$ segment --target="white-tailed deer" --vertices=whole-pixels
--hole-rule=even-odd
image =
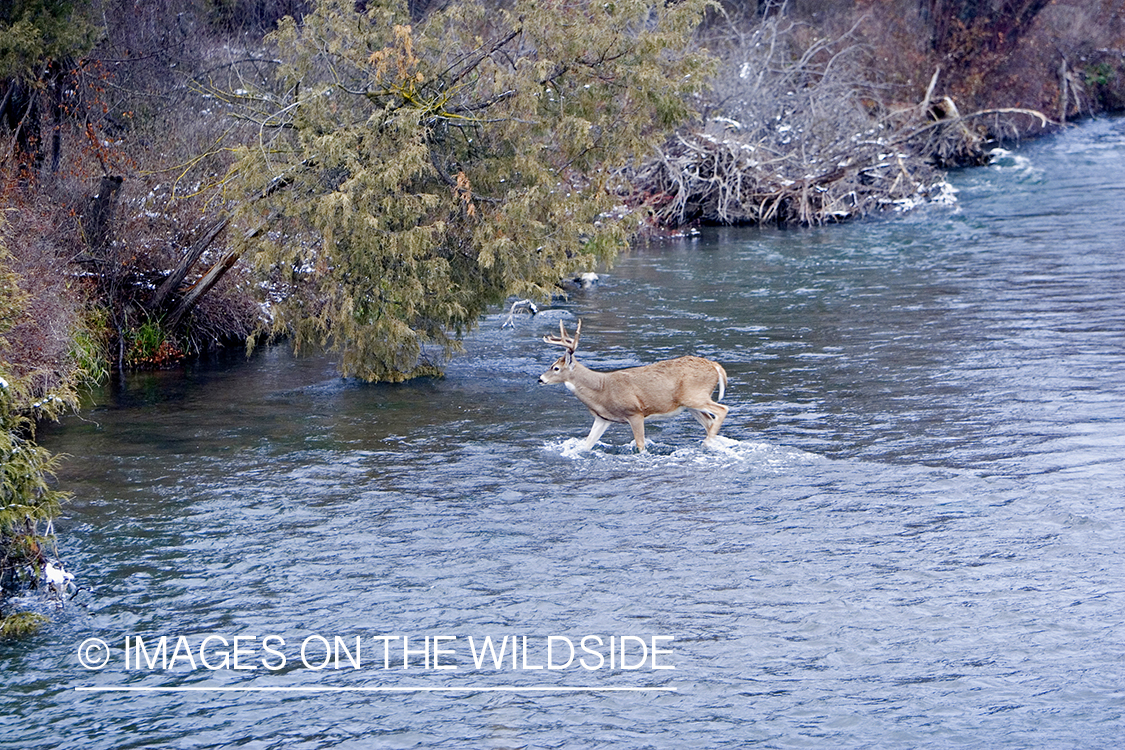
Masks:
[[[649,417],[669,417],[687,409],[708,432],[703,444],[708,445],[716,437],[729,409],[710,398],[717,385],[722,400],[728,376],[720,364],[700,357],[687,356],[638,367],[608,372],[594,371],[577,362],[574,357],[581,329],[580,320],[573,337],[568,337],[560,320],[560,336],[544,336],[545,343],[566,347],[566,351],[539,379],[542,384],[564,383],[594,415],[594,423],[584,443],[584,450],[592,448],[611,423],[628,423],[632,429],[637,450],[645,451],[644,420]]]

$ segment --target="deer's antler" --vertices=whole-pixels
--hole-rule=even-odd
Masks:
[[[560,319],[560,336],[545,336],[544,341],[549,344],[562,346],[566,348],[571,355],[576,351],[581,328],[581,320],[579,320],[573,337],[567,337],[563,323]]]

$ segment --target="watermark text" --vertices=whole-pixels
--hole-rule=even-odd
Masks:
[[[212,671],[223,670],[275,672],[295,668],[316,671],[337,670],[420,671],[594,671],[651,671],[675,669],[672,635],[549,635],[545,636],[505,635],[500,636],[408,635],[310,635],[293,638],[275,634],[251,635],[193,634],[189,635],[126,635],[113,646],[99,638],[88,638],[78,647],[77,658],[87,670],[100,670],[112,665],[127,671]]]

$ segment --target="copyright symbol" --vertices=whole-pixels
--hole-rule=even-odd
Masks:
[[[110,657],[110,650],[106,642],[98,638],[88,638],[78,647],[78,659],[82,666],[90,670],[96,670],[101,669],[107,665]]]

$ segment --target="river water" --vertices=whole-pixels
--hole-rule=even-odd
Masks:
[[[135,374],[95,395],[93,407],[41,433],[49,449],[70,453],[59,478],[75,494],[57,525],[62,559],[84,589],[37,637],[0,644],[0,746],[17,748],[493,748],[542,747],[704,748],[1121,747],[1125,731],[1125,120],[1102,120],[999,156],[993,165],[953,174],[958,203],[844,226],[810,230],[706,229],[697,237],[637,249],[604,274],[601,284],[504,328],[502,312],[485,319],[443,379],[388,387],[340,380],[326,359],[295,360],[281,347],[169,372]],[[535,382],[558,352],[540,339],[582,318],[580,361],[606,370],[693,352],[722,361],[730,376],[721,446],[705,450],[700,427],[687,415],[649,426],[650,453],[635,455],[627,427],[613,426],[591,454],[576,450],[592,419],[571,393]]]

